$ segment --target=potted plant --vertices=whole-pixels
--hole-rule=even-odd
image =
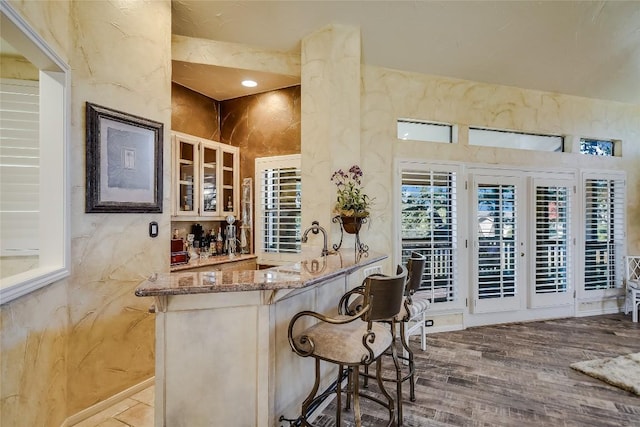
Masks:
[[[334,172],[330,180],[335,183],[337,190],[337,196],[334,210],[336,214],[340,216],[344,231],[351,234],[357,233],[360,229],[363,219],[368,217],[369,213],[368,209],[371,205],[372,199],[362,191],[362,179],[363,173],[359,165],[354,165],[346,172],[341,169]]]

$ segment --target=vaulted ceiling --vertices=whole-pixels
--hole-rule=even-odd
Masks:
[[[303,37],[331,23],[357,26],[361,28],[363,63],[384,67],[422,73],[621,102],[640,105],[640,1],[211,1],[173,0],[173,33],[193,37],[238,43],[282,51],[298,51]]]

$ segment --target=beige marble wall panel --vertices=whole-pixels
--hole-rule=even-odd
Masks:
[[[429,161],[450,161],[496,165],[512,165],[523,169],[594,170],[626,170],[628,179],[628,241],[630,252],[640,252],[640,130],[640,107],[631,105],[564,95],[398,71],[363,65],[362,124],[362,163],[364,170],[370,174],[366,179],[372,196],[376,198],[372,215],[372,228],[376,231],[363,237],[373,250],[380,251],[393,247],[392,234],[394,217],[392,204],[394,159],[399,158]],[[574,136],[622,139],[624,158],[601,158],[570,153],[552,153],[469,146],[467,129],[469,125],[548,134],[561,134]],[[456,145],[398,140],[396,136],[396,121],[399,117],[460,124],[459,141]]]
[[[4,427],[15,427],[32,426],[37,427],[60,426],[66,417],[66,350],[68,343],[68,324],[66,304],[66,284],[56,283],[13,301],[0,307],[0,424]]]
[[[69,0],[53,1],[11,0],[7,1],[12,5],[29,24],[42,39],[46,40],[47,43],[64,62],[68,63],[72,45],[71,30],[69,23],[71,4]]]
[[[39,80],[39,70],[30,62],[25,58],[20,56],[6,55],[0,55],[0,78],[26,80],[30,80],[35,81]]]
[[[68,295],[70,327],[68,358],[68,414],[74,414],[153,375],[154,371],[154,320],[147,311],[152,301],[134,296],[136,285],[153,272],[169,270],[167,251],[170,234],[169,200],[171,97],[170,79],[171,71],[171,10],[169,1],[102,2],[73,2],[72,21],[74,48],[71,63],[73,71],[71,155],[71,177],[72,274],[69,280]],[[164,195],[164,214],[84,214],[85,190],[85,105],[87,101],[164,123],[163,177]],[[148,224],[151,220],[159,223],[160,237],[153,239],[148,236]]]
[[[347,168],[360,161],[360,34],[357,28],[342,26],[328,26],[304,38],[302,42],[302,143],[302,182],[303,194],[313,194],[313,197],[303,197],[302,207],[303,227],[309,226],[313,220],[317,220],[326,228],[332,231],[334,242],[337,238],[338,228],[331,226],[332,209],[335,202],[335,188],[330,181],[331,174],[339,168]]]
[[[240,148],[240,183],[245,178],[252,178],[255,187],[255,158],[291,154],[299,154],[301,149],[301,94],[300,85],[274,91],[224,101],[220,103],[221,121],[221,141]],[[252,218],[256,218],[254,202],[254,212]]]
[[[214,100],[175,83],[171,84],[171,129],[177,131],[211,140],[220,141],[219,103]]]
[[[283,89],[224,101],[220,103],[221,120],[221,141],[240,148],[240,165],[241,179],[248,177],[254,178],[255,158],[300,153],[301,139],[301,95],[300,86]]]
[[[66,352],[68,341],[68,320],[66,306],[66,280],[51,285],[0,306],[0,423],[3,427],[42,426],[59,426],[67,416],[67,392]],[[64,61],[68,61],[70,43],[69,2],[53,2],[10,1],[11,5]]]
[[[178,61],[252,70],[295,76],[300,76],[300,56],[298,52],[291,53],[266,50],[245,45],[183,36],[173,34],[172,39],[172,59]]]

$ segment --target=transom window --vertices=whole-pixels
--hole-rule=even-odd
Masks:
[[[609,140],[605,140],[589,139],[582,138],[580,141],[580,153],[585,154],[599,156],[614,156],[614,149],[615,145],[613,141]]]
[[[429,122],[405,119],[397,119],[397,138],[403,140],[449,143],[453,142],[453,126],[449,124]]]
[[[563,136],[557,135],[547,135],[527,133],[507,130],[496,130],[481,128],[469,127],[469,145],[504,148],[553,152],[563,152],[564,140]]]

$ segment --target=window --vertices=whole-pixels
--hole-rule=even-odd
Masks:
[[[38,81],[5,79],[0,79],[0,210],[2,217],[0,235],[0,252],[3,258],[1,276],[5,277],[27,271],[38,264],[39,233],[39,223],[39,88]]]
[[[403,140],[409,140],[435,142],[448,143],[453,142],[453,129],[452,125],[426,122],[404,119],[397,119],[397,138]]]
[[[469,127],[469,145],[504,148],[542,151],[553,152],[563,152],[564,137],[555,135],[543,135],[504,130],[492,130],[486,129]]]
[[[418,252],[426,257],[426,262],[421,289],[430,294],[432,303],[444,303],[458,300],[457,278],[457,203],[456,199],[457,179],[455,171],[405,169],[401,170],[401,241],[402,263],[406,264],[411,252]]]
[[[580,153],[585,154],[599,156],[614,156],[614,142],[610,140],[602,140],[588,139],[580,138]]]
[[[584,281],[585,290],[589,291],[610,289],[622,287],[624,246],[625,240],[625,181],[623,176],[611,176],[586,176],[584,180],[585,216]]]
[[[276,264],[292,259],[291,255],[301,253],[301,184],[300,155],[290,155],[264,158],[257,158],[255,163],[256,179],[257,183],[256,188],[257,213],[256,224],[256,251],[259,263],[270,264]]]
[[[25,68],[16,69],[20,63],[23,67],[28,63],[27,71],[38,83],[37,124],[25,119],[27,113],[20,113],[16,107],[3,103],[3,119],[0,131],[0,138],[2,149],[2,185],[0,189],[0,228],[2,244],[2,252],[0,258],[0,303],[5,303],[68,276],[69,272],[69,222],[67,168],[67,144],[69,101],[69,68],[14,10],[7,2],[1,1],[0,5],[1,33],[2,41],[15,48],[12,55],[20,60],[0,60],[0,74],[5,77],[25,72]],[[26,163],[20,166],[22,173],[28,170],[32,172],[23,176],[24,183],[30,182],[29,191],[20,194],[26,198],[21,200],[11,193],[16,189],[4,178],[17,176],[17,159]],[[30,152],[35,155],[23,155],[18,152]],[[23,138],[29,133],[37,138]],[[6,117],[18,120],[5,122]],[[16,254],[8,257],[7,252]],[[14,215],[20,209],[23,213]],[[32,129],[37,126],[37,133]]]

